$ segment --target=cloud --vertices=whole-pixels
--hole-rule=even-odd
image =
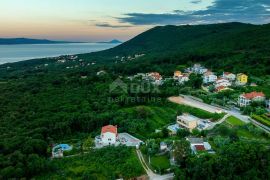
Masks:
[[[270,10],[269,12],[270,0],[215,0],[212,5],[208,7],[204,10],[192,11],[186,11],[176,10],[170,13],[153,14],[143,13],[130,13],[124,14],[124,17],[117,18],[120,23],[128,23],[134,25],[155,25],[178,24],[194,24],[209,23],[226,22],[230,22],[234,21],[258,24],[269,23],[270,21]],[[192,3],[199,3],[200,0],[193,0]]]
[[[192,0],[191,3],[196,4],[198,4],[202,2],[202,0]]]
[[[109,28],[125,28],[134,27],[131,25],[114,25],[107,23],[97,23],[94,25],[98,27]]]

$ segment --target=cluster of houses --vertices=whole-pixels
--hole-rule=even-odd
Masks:
[[[132,56],[131,55],[127,56],[123,56],[121,57],[119,56],[115,56],[115,59],[120,60],[120,62],[123,62],[135,60],[141,57],[145,56],[145,54],[136,54]],[[118,61],[114,62],[117,63],[118,63]]]
[[[218,77],[215,73],[204,67],[199,64],[194,64],[194,66],[186,69],[186,72],[200,74],[203,76],[203,83],[207,85],[211,85],[210,84],[214,85],[216,91],[219,92],[226,90],[228,90],[230,86],[234,85],[241,86],[246,85],[248,82],[248,76],[245,74],[244,73],[234,74],[230,72],[225,72],[220,76]]]

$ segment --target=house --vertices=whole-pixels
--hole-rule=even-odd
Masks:
[[[236,75],[230,72],[223,72],[223,73],[222,77],[230,81],[235,81],[236,77]]]
[[[269,111],[270,109],[270,99],[266,101],[266,106]]]
[[[199,64],[194,64],[194,65],[191,69],[190,68],[191,72],[198,74],[203,74],[209,70]]]
[[[217,80],[217,76],[212,72],[210,71],[208,71],[204,73],[203,78],[203,83],[207,84],[208,83],[212,83],[216,81]]]
[[[181,71],[176,71],[175,70],[173,79],[177,80],[178,79],[181,77],[182,77],[182,75]]]
[[[150,72],[152,73],[147,73],[146,75],[147,77],[145,78],[151,81],[153,81],[153,84],[157,85],[161,85],[163,83],[162,79],[163,79],[161,75],[157,72]]]
[[[168,131],[169,129],[169,134],[172,135],[176,135],[179,129],[180,130],[181,129],[179,125],[180,124],[174,124],[167,127]]]
[[[265,94],[261,92],[252,92],[250,93],[245,93],[240,95],[238,99],[238,103],[240,107],[245,107],[249,105],[251,105],[249,104],[253,101],[262,102],[265,100]]]
[[[183,84],[188,81],[189,81],[189,74],[187,73],[186,73],[182,74],[182,75],[178,80],[179,84]]]
[[[248,80],[248,76],[246,74],[240,73],[238,75],[237,73],[236,84],[239,85],[243,85],[247,84]]]
[[[220,92],[228,90],[230,90],[230,88],[222,86],[220,86],[216,88],[216,92]]]
[[[196,117],[188,114],[182,114],[184,115],[177,116],[177,123],[181,126],[190,130],[191,131],[196,128],[198,124],[199,118]]]
[[[101,140],[102,144],[106,146],[107,145],[114,145],[116,143],[118,135],[117,128],[117,126],[109,125],[102,127],[101,134]]]
[[[228,79],[222,78],[218,78],[215,82],[215,88],[217,89],[219,87],[223,86],[224,87],[228,87],[232,85],[230,81]]]
[[[207,152],[213,152],[211,146],[208,142],[204,142],[204,139],[202,138],[194,138],[190,137],[185,139],[190,142],[190,146],[193,153],[196,154],[200,152],[206,151]]]
[[[166,151],[168,148],[167,144],[165,142],[161,142],[160,145],[160,151]]]

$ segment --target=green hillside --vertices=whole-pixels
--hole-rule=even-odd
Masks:
[[[241,70],[250,73],[259,75],[270,74],[270,67],[265,65],[270,64],[270,24],[262,25],[255,25],[239,23],[227,23],[223,24],[201,25],[189,26],[191,25],[180,26],[168,26],[156,27],[139,35],[136,37],[114,48],[96,53],[87,54],[85,57],[110,61],[116,56],[128,56],[138,54],[147,54],[141,60],[129,63],[139,67],[140,65],[146,68],[154,63],[159,63],[159,66],[166,66],[169,64],[183,64],[187,62],[201,62],[213,68],[237,71]]]

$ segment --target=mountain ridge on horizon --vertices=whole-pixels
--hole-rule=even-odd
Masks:
[[[91,43],[91,42],[87,42],[71,41],[60,41],[56,40],[42,39],[26,38],[22,37],[23,38],[18,37],[20,38],[0,38],[0,45],[15,45],[32,44],[54,44],[71,43]],[[92,42],[93,43],[121,43],[123,42],[116,39],[114,39],[110,41],[96,42]]]

